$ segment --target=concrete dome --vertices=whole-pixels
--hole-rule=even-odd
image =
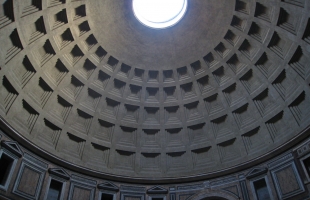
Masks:
[[[310,25],[309,21],[310,5],[308,1],[274,0],[190,0],[186,14],[178,24],[167,29],[155,30],[142,25],[133,14],[131,0],[34,0],[12,1],[2,1],[0,28],[1,51],[0,56],[0,111],[3,129],[12,130],[11,137],[36,153],[58,164],[87,174],[131,181],[154,182],[198,180],[234,172],[264,161],[297,143],[310,125],[309,71],[310,61]]]

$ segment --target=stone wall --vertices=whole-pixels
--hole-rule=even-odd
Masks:
[[[245,170],[241,170],[235,173],[220,177],[193,182],[170,184],[136,184],[117,181],[117,177],[113,180],[98,178],[86,175],[62,166],[57,165],[43,158],[28,150],[15,141],[10,138],[3,132],[1,132],[1,142],[0,159],[1,167],[0,176],[1,180],[0,189],[0,199],[53,199],[53,194],[59,195],[59,200],[64,199],[73,200],[78,199],[101,200],[150,200],[154,199],[159,200],[190,200],[213,199],[213,198],[234,200],[239,199],[247,200],[266,199],[276,200],[277,199],[288,199],[301,200],[310,199],[310,138],[303,141],[299,144],[283,153],[265,162],[252,167]]]

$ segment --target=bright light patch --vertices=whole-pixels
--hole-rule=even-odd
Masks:
[[[187,0],[133,0],[133,10],[136,17],[139,21],[145,25],[150,27],[159,29],[168,27],[172,26],[181,20],[185,13],[187,8]]]

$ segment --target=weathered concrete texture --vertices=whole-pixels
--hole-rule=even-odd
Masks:
[[[310,122],[310,78],[309,74],[310,54],[310,5],[308,1],[274,0],[265,1],[245,0],[190,0],[187,14],[176,26],[162,30],[150,29],[139,23],[132,13],[131,0],[86,0],[80,1],[46,0],[26,1],[7,0],[1,2],[4,10],[0,26],[0,78],[0,105],[1,125],[11,131],[12,137],[38,154],[66,167],[76,169],[82,173],[146,182],[150,179],[154,181],[189,181],[219,176],[254,166],[280,153],[303,139]],[[279,181],[279,186],[289,193],[299,191],[297,181],[294,187],[282,187]],[[278,173],[280,181],[284,174]]]

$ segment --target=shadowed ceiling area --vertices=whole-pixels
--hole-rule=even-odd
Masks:
[[[107,174],[113,177],[123,176],[130,178],[159,180],[196,177],[204,175],[220,173],[257,163],[301,134],[310,124],[310,66],[310,4],[305,0],[189,0],[186,13],[182,20],[173,27],[156,31],[143,25],[133,15],[131,0],[0,0],[1,6],[0,17],[0,79],[0,115],[7,125],[15,130],[20,142],[37,149],[38,154],[45,154],[71,166],[77,166],[92,173]]]

